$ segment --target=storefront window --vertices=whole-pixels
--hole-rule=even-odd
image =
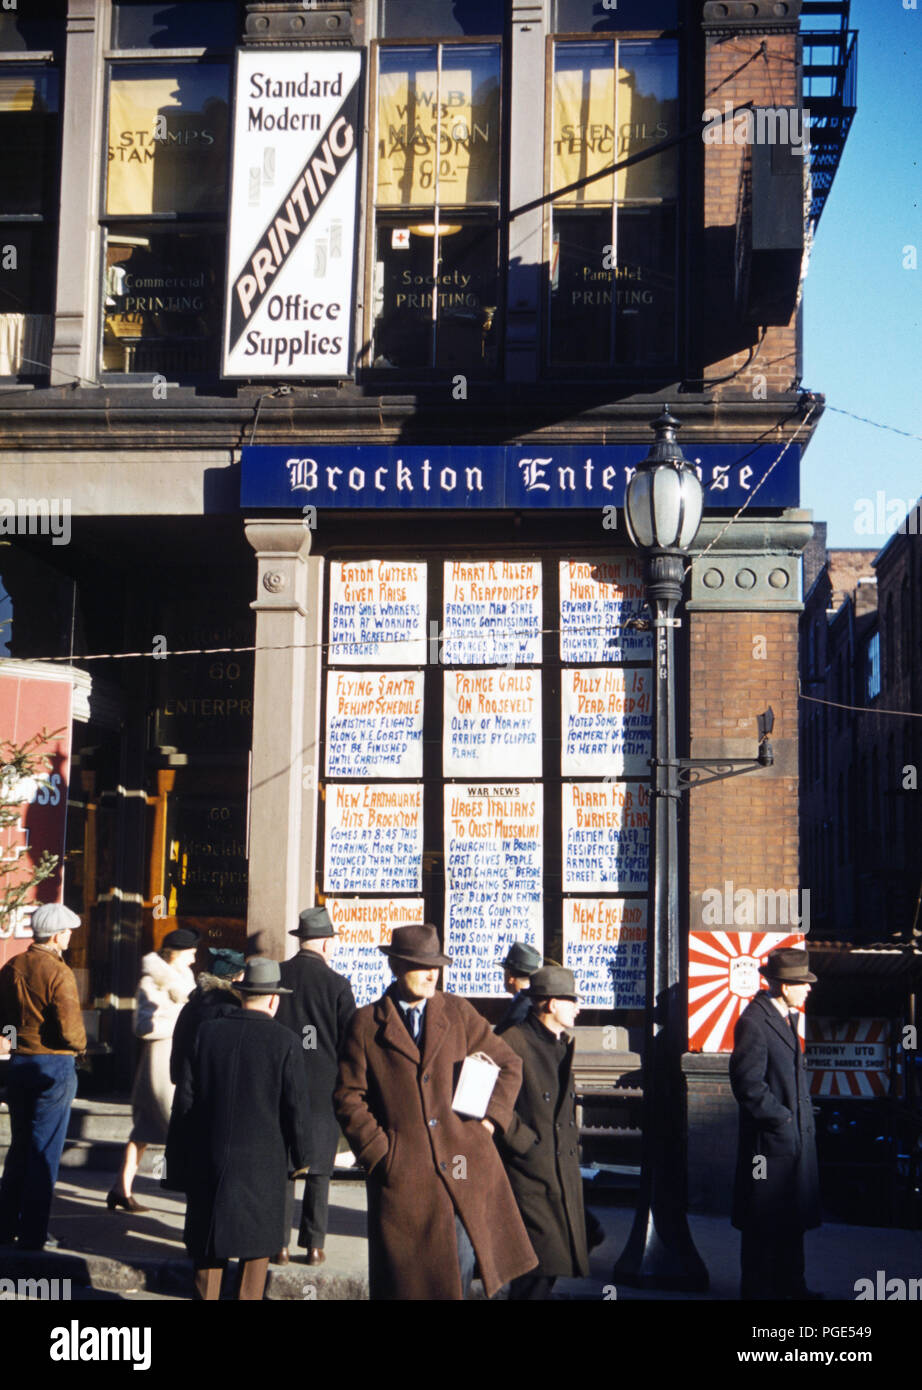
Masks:
[[[373,366],[386,369],[442,367],[493,370],[497,364],[499,149],[500,50],[498,45],[459,45],[380,50],[378,72],[376,198],[378,213],[375,240]]]
[[[237,36],[237,4],[223,0],[185,0],[181,3],[169,4],[115,0],[113,20],[113,43],[117,49],[144,48],[233,47]]]
[[[0,53],[41,52],[57,49],[62,37],[64,5],[61,0],[44,0],[41,5],[23,3],[14,8],[0,8]]]
[[[640,160],[614,173],[591,178],[616,163],[640,155],[677,132],[677,47],[673,41],[568,43],[556,44],[553,87],[551,176],[554,193],[550,261],[550,360],[553,365],[582,364],[639,366],[672,361],[675,357],[677,156],[674,148]]]
[[[215,371],[220,319],[225,235],[229,69],[225,63],[173,62],[142,67],[123,63],[112,68],[109,85],[108,160],[104,208],[106,214],[102,369],[120,373],[165,373],[174,377]]]

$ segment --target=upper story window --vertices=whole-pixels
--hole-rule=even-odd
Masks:
[[[53,332],[53,302],[55,279],[57,211],[60,164],[60,74],[58,65],[63,41],[63,6],[50,2],[38,16],[12,11],[0,12],[0,378],[42,378],[48,373]]]
[[[678,50],[674,40],[630,41],[556,42],[551,99],[549,306],[548,358],[552,367],[641,367],[675,362],[676,352],[678,158],[675,147],[641,159],[618,172],[582,182],[612,165],[641,154],[678,131]]]
[[[496,369],[500,294],[499,255],[500,149],[500,46],[496,43],[379,48],[377,67],[372,349],[369,364],[381,369],[457,368],[490,372]]]
[[[230,52],[223,62],[215,50],[233,45],[238,15],[235,3],[193,3],[178,5],[120,3],[113,10],[114,57],[109,61],[107,88],[107,161],[102,207],[104,244],[102,368],[105,372],[183,377],[217,373],[225,254],[230,78]],[[149,55],[143,63],[126,56],[135,46]],[[208,47],[208,57],[189,58],[188,49]]]
[[[116,0],[113,9],[113,47],[117,49],[132,49],[204,47],[226,49],[232,48],[237,40],[237,5],[223,0],[184,0],[180,3],[152,3],[148,0]]]
[[[881,692],[880,639],[879,630],[871,636],[867,648],[866,673],[866,691],[868,701],[875,699]]]
[[[386,39],[427,37],[449,38],[457,36],[484,37],[501,35],[504,27],[506,0],[379,0],[379,35]]]
[[[590,33],[620,30],[648,31],[674,28],[677,22],[679,0],[613,0],[560,0],[555,0],[555,33]]]

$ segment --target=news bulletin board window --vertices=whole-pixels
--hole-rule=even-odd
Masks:
[[[41,378],[48,375],[52,339],[57,230],[57,196],[60,168],[60,59],[64,36],[63,7],[50,2],[37,14],[10,10],[0,11],[0,267],[0,378],[19,379]]]
[[[365,365],[384,371],[440,369],[493,374],[498,364],[500,303],[499,244],[501,51],[498,43],[385,46],[377,48],[374,184],[375,214],[371,276],[372,326],[370,355]]]
[[[379,997],[391,975],[377,947],[388,943],[393,927],[425,919],[444,924],[449,990],[475,999],[503,998],[501,961],[513,940],[523,940],[575,971],[585,1009],[633,1014],[643,1007],[649,843],[649,764],[652,717],[651,638],[633,625],[643,607],[643,564],[632,551],[596,554],[448,551],[416,546],[411,556],[329,558],[326,569],[318,887],[340,936],[338,969],[350,977],[360,1005]]]
[[[674,39],[555,41],[550,93],[548,178],[552,197],[548,225],[548,366],[556,373],[568,368],[641,369],[673,364],[676,358],[678,156],[675,147],[576,188],[571,185],[630,156],[641,154],[678,131],[678,45]]]
[[[101,370],[119,374],[163,374],[170,380],[217,374],[225,257],[230,61],[209,57],[169,57],[165,51],[154,61],[109,60],[107,75],[107,156],[102,197],[104,236]],[[194,4],[187,6],[119,5],[112,21],[119,54],[130,52],[129,45],[183,44],[187,52],[208,35],[203,16],[213,14],[217,35],[231,34],[233,26],[219,21],[236,10],[234,6]]]

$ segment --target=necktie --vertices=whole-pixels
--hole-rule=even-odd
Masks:
[[[788,1022],[796,1040],[799,1046],[798,1016],[798,1010],[790,1010],[788,1013]]]
[[[411,1008],[405,1011],[405,1016],[411,1037],[417,1043],[419,1036],[419,1027],[420,1021],[418,1008]]]

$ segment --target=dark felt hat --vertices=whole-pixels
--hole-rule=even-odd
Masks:
[[[759,971],[766,979],[780,983],[798,984],[815,983],[818,979],[808,968],[809,962],[808,951],[800,948],[776,948],[767,954]]]
[[[211,960],[211,973],[218,978],[229,979],[245,969],[245,958],[243,953],[229,948],[210,948],[209,953]]]
[[[317,906],[302,911],[299,915],[299,927],[287,933],[302,940],[318,939],[340,935],[334,928],[325,907]]]
[[[253,957],[246,963],[244,978],[233,986],[236,992],[254,995],[291,994],[292,990],[281,986],[281,978],[279,965],[277,961],[261,957]]]
[[[181,927],[173,930],[165,935],[161,943],[161,949],[181,950],[190,949],[198,945],[201,933],[197,929]]]
[[[531,976],[541,967],[542,957],[535,947],[520,941],[514,941],[505,958],[497,963],[518,976]]]
[[[566,968],[555,966],[548,966],[537,970],[531,977],[530,985],[527,993],[537,997],[578,1000],[574,973]]]
[[[398,959],[422,968],[449,965],[453,962],[451,958],[441,952],[437,928],[431,924],[417,924],[394,928],[390,946],[379,946],[379,950],[392,960]]]

